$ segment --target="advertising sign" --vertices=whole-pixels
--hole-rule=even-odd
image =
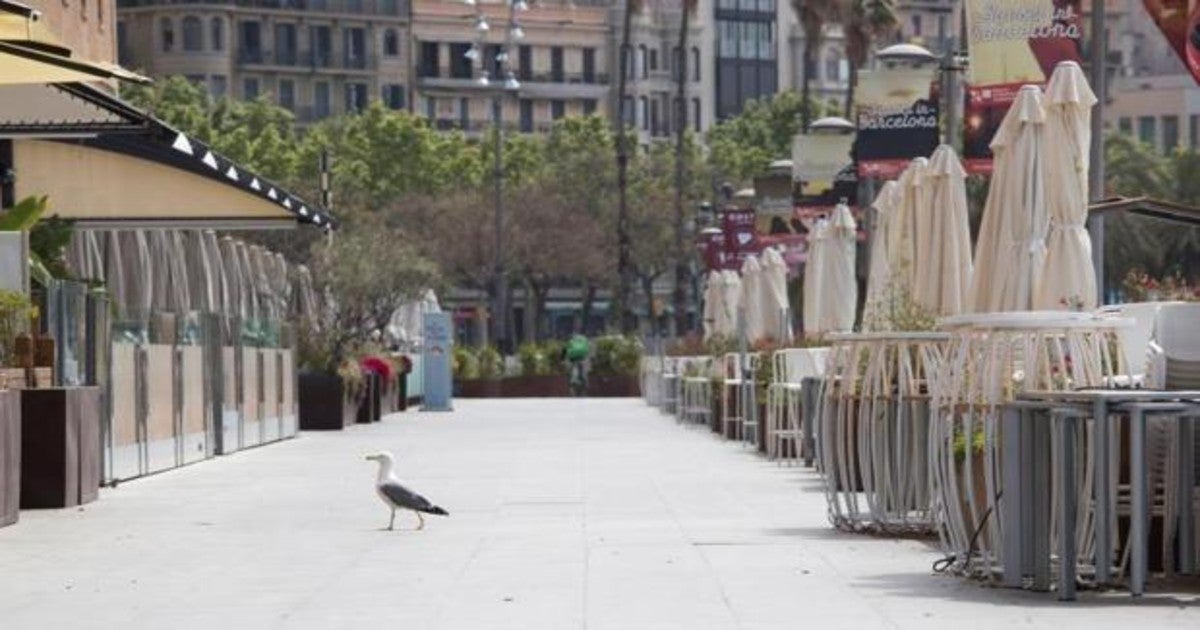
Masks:
[[[423,396],[422,411],[452,411],[451,395],[452,389],[452,366],[454,327],[449,313],[425,313],[423,317],[424,345],[422,358],[423,382],[424,391]]]
[[[721,264],[723,269],[740,269],[745,259],[748,255],[757,253],[760,248],[757,238],[755,219],[755,211],[751,209],[727,209],[722,214],[722,229],[725,240],[724,250],[721,254]]]
[[[854,140],[853,134],[834,133],[798,134],[793,141],[793,177],[799,185],[800,192],[795,202],[798,211],[815,210],[822,213],[830,212],[835,205],[843,200],[853,206],[856,202],[858,182],[856,168],[851,157]]]
[[[1200,3],[1195,0],[1143,0],[1144,5],[1151,18],[1197,82],[1200,83]]]
[[[1044,85],[1058,63],[1069,60],[1078,62],[1081,58],[1080,42],[1081,32],[1080,0],[965,0],[969,61],[963,156],[967,171],[974,173],[986,173],[991,171],[990,144],[995,132],[1021,86],[1029,84]]]
[[[939,113],[937,99],[932,93],[935,67],[890,69],[875,71],[860,71],[857,97],[857,135],[854,145],[854,156],[859,177],[890,179],[897,177],[914,157],[930,155],[939,143]]]

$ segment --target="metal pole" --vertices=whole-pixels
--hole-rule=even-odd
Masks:
[[[1104,117],[1107,94],[1107,71],[1106,2],[1093,2],[1091,18],[1090,67],[1090,80],[1098,101],[1091,120],[1091,136],[1089,182],[1089,201],[1094,202],[1102,200],[1105,196],[1104,139]],[[1092,256],[1098,294],[1098,303],[1103,304],[1105,300],[1104,256],[1105,234],[1103,217],[1095,216],[1088,219],[1088,230],[1092,245]]]
[[[960,75],[962,69],[957,56],[957,45],[952,37],[952,43],[947,50],[943,67],[945,90],[946,114],[945,143],[952,147],[956,152],[961,154],[961,144],[963,111],[963,84]]]
[[[498,92],[492,99],[492,110],[495,129],[494,161],[495,227],[495,289],[493,316],[494,330],[493,339],[502,352],[507,351],[508,336],[507,331],[507,280],[504,256],[503,219],[504,208],[503,203],[502,129],[501,118],[501,96]]]

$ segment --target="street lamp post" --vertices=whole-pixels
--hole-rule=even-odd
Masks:
[[[484,50],[491,27],[482,9],[475,0],[464,0],[465,4],[477,7],[473,19],[476,38],[472,47],[466,54],[467,58],[478,65],[480,73],[477,83],[493,90],[491,106],[494,129],[493,166],[494,188],[494,255],[493,308],[492,317],[493,331],[492,338],[501,351],[508,352],[510,348],[508,317],[508,287],[504,248],[503,160],[502,156],[503,148],[502,99],[506,93],[515,93],[520,87],[511,60],[510,52],[514,41],[523,38],[524,33],[517,19],[517,13],[529,9],[526,0],[508,0],[508,15],[502,47],[494,54],[492,72],[486,66],[487,61]]]

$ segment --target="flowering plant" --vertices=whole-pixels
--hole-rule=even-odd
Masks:
[[[1073,295],[1073,296],[1061,298],[1060,303],[1066,310],[1074,312],[1080,312],[1084,310],[1084,301],[1079,295]]]

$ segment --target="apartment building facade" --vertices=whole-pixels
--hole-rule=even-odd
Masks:
[[[412,54],[415,61],[413,111],[430,119],[439,129],[458,129],[477,134],[493,124],[493,98],[500,97],[502,122],[507,129],[529,132],[547,131],[554,121],[567,115],[608,114],[612,80],[608,16],[605,4],[543,0],[516,14],[520,37],[509,26],[509,8],[506,3],[479,4],[478,9],[455,0],[414,0],[412,7]],[[511,68],[520,85],[516,90],[504,88],[503,68]],[[482,14],[490,26],[481,39],[476,29],[475,15]],[[480,42],[479,58],[472,60],[467,54]],[[507,65],[497,60],[507,45],[509,58]]]
[[[406,0],[203,0],[181,4],[170,0],[118,0],[117,47],[120,63],[155,76],[182,75],[207,88],[212,96],[249,100],[265,97],[294,112],[300,122],[310,122],[332,115],[360,110],[375,98],[398,110],[409,106],[409,7]]]
[[[55,33],[72,48],[74,54],[84,59],[105,62],[116,62],[115,36],[116,26],[116,12],[113,0],[23,0],[23,3],[40,11],[45,22],[53,27]]]

